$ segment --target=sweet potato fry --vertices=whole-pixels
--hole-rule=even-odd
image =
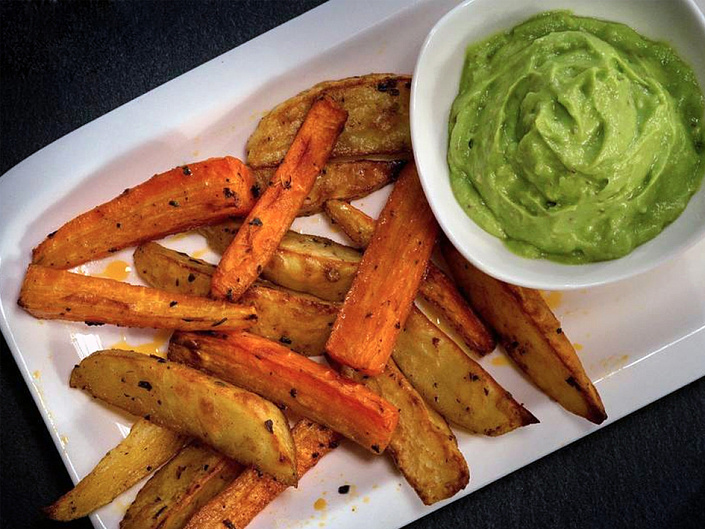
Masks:
[[[493,436],[501,435],[517,428],[538,422],[536,418],[520,404],[504,389],[476,362],[461,350],[453,341],[415,307],[407,319],[405,327],[398,339],[393,352],[394,361],[429,405],[451,422],[472,432]]]
[[[52,519],[62,521],[74,520],[87,515],[110,502],[174,456],[184,444],[185,437],[148,421],[141,419],[136,421],[127,437],[105,455],[92,471],[83,478],[75,487],[52,504],[44,509],[45,514]]]
[[[360,252],[347,246],[342,245],[324,237],[309,235],[288,231],[284,236],[271,259],[264,267],[261,273],[261,277],[286,288],[314,295],[322,299],[333,301],[342,301],[350,287],[361,258]],[[234,238],[241,225],[241,221],[228,221],[221,224],[202,228],[198,231],[205,236],[211,249],[219,253],[223,252]]]
[[[339,308],[339,303],[325,301],[316,297],[282,288],[272,284],[256,283],[240,298],[240,305],[254,307],[258,317],[250,330],[254,334],[276,341],[301,354],[311,356],[324,354],[326,343]],[[171,292],[187,292],[193,295],[207,296],[210,291],[210,283],[215,266],[176,251],[167,249],[155,243],[148,243],[136,249],[134,257],[136,269],[142,278],[153,287]]]
[[[193,333],[175,333],[169,345],[169,359],[200,369],[221,379],[252,391],[301,415],[331,428],[377,454],[382,453],[388,444],[398,420],[397,409],[365,387],[340,376],[332,369],[296,354],[272,341],[246,333],[221,333],[208,335]]]
[[[254,308],[199,297],[168,293],[156,289],[128,284],[105,278],[92,277],[30,264],[23,283],[18,303],[25,311],[38,318],[85,322],[89,325],[112,324],[123,326],[191,330],[208,330],[218,328],[233,330],[250,328],[256,319]]]
[[[182,529],[194,514],[204,505],[228,486],[243,470],[242,466],[205,446],[194,442],[184,448],[172,459],[152,476],[139,492],[120,523],[120,529]]]
[[[444,419],[436,412],[425,404],[423,399],[398,368],[391,358],[383,373],[373,377],[363,377],[349,368],[344,368],[344,373],[354,379],[361,382],[394,405],[400,410],[399,422],[387,450],[406,479],[426,506],[453,496],[468,484],[470,474],[466,461],[458,448],[455,436]]]
[[[494,350],[496,344],[493,336],[468,305],[453,283],[433,262],[429,262],[425,276],[419,287],[419,294],[462,340],[467,347],[481,356]],[[341,227],[346,234],[358,247],[365,248],[371,239],[375,225],[375,220],[348,203],[340,201],[330,201],[325,204],[325,210],[332,220]]]
[[[244,216],[250,211],[255,201],[252,191],[254,180],[252,173],[243,163],[232,157],[212,159],[179,167],[158,175],[131,189],[127,189],[119,196],[73,219],[51,234],[33,251],[33,264],[66,269],[107,255],[118,250],[150,240],[235,216]]]
[[[412,152],[409,128],[409,97],[411,81],[409,76],[389,74],[371,74],[363,76],[323,82],[283,102],[268,113],[260,122],[247,143],[247,162],[249,166],[255,168],[276,166],[282,161],[312,103],[324,95],[339,103],[350,115],[350,122],[356,125],[343,131],[334,148],[332,157],[372,158],[381,155],[395,155]]]
[[[483,318],[497,333],[506,352],[533,382],[543,391],[566,409],[595,423],[599,424],[607,418],[600,396],[588,377],[571,343],[563,331],[560,324],[538,291],[501,282],[483,273],[466,261],[462,256],[447,240],[442,245],[444,255],[452,273],[460,288]]]
[[[329,161],[323,168],[317,177],[312,189],[306,197],[301,208],[296,216],[308,216],[322,211],[325,202],[332,199],[345,200],[352,200],[364,197],[390,183],[395,180],[404,162],[410,156],[404,153],[400,153],[389,160],[361,160]],[[253,169],[254,177],[260,189],[265,189],[277,167],[264,167]]]
[[[296,484],[296,472],[293,442],[287,420],[275,405],[254,394],[185,366],[159,358],[129,351],[110,350],[93,353],[72,370],[70,386],[83,389],[98,398],[136,415],[149,417],[150,421],[178,432],[192,436],[213,447],[224,455],[244,464],[253,465],[288,484]]]
[[[282,163],[277,169],[270,183],[248,215],[244,224],[222,258],[213,277],[211,295],[236,301],[254,281],[271,258],[313,186],[318,175],[326,162],[347,118],[347,114],[340,106],[328,99],[319,99],[310,109]]]
[[[243,529],[258,514],[281,493],[286,490],[287,486],[267,475],[260,473],[253,469],[246,469],[233,483],[202,508],[189,522],[185,529],[215,529],[232,528]],[[338,446],[341,439],[339,434],[327,428],[305,419],[295,425],[292,432],[296,448],[297,474],[299,479],[320,461],[322,457]]]
[[[363,257],[352,285],[336,321],[326,347],[327,351],[336,361],[369,374],[378,374],[382,372],[392,351],[395,342],[409,312],[434,246],[438,227],[432,212],[426,201],[414,165],[410,163],[405,166],[382,212],[373,237]]]

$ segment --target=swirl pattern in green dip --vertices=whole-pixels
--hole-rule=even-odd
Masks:
[[[703,97],[694,73],[667,44],[650,41],[624,25],[575,16],[567,12],[548,12],[533,18],[509,31],[468,47],[459,93],[450,114],[448,162],[454,194],[468,215],[486,231],[503,239],[513,252],[529,257],[541,257],[568,263],[592,262],[619,258],[654,237],[679,216],[701,184],[705,167],[703,120]]]

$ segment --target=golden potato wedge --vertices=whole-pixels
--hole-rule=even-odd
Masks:
[[[393,351],[393,359],[412,384],[430,405],[449,421],[472,432],[493,436],[504,434],[519,427],[538,422],[538,420],[493,379],[483,368],[460,349],[453,341],[418,310],[414,309],[411,313]]]
[[[257,317],[253,308],[194,296],[165,292],[157,289],[133,285],[110,279],[88,276],[34,265],[30,265],[25,276],[17,304],[34,317],[44,319],[56,319],[83,322],[89,325],[113,324],[122,326],[173,329],[210,330],[218,327],[231,330],[251,327]]]
[[[190,529],[241,529],[247,526],[253,518],[281,493],[287,489],[286,485],[267,475],[252,469],[246,469],[235,481],[196,513],[185,528]],[[341,438],[339,434],[325,427],[303,418],[292,429],[296,449],[297,472],[299,479],[328,453],[339,445]]]
[[[271,260],[264,267],[261,277],[286,288],[310,294],[329,301],[342,301],[351,285],[361,258],[360,252],[352,248],[342,245],[323,237],[296,233],[289,230],[284,237]],[[230,242],[239,227],[239,221],[230,221],[221,225],[209,227],[199,230],[207,239],[210,247],[217,252]]]
[[[325,202],[332,199],[347,200],[353,200],[364,197],[394,181],[406,158],[407,154],[401,153],[390,160],[364,160],[330,161],[326,164],[317,178],[312,189],[304,200],[303,206],[299,210],[296,216],[308,216],[322,211]],[[257,169],[253,169],[253,173],[259,189],[265,189],[275,171],[276,167],[264,167]]]
[[[336,143],[332,154],[333,158],[344,157],[367,158],[382,155],[411,152],[409,125],[409,97],[411,80],[408,76],[389,74],[372,74],[364,76],[320,83],[278,105],[263,118],[247,142],[247,162],[250,167],[255,168],[276,166],[281,162],[311,106],[321,97],[328,97],[340,104],[349,115],[348,124]]]
[[[508,284],[494,279],[471,265],[447,240],[442,243],[443,252],[452,274],[461,289],[481,316],[497,333],[506,352],[533,382],[543,391],[566,409],[599,425],[607,418],[600,396],[588,377],[571,343],[563,331],[560,324],[538,291]]]
[[[186,438],[174,432],[140,418],[132,427],[127,437],[105,455],[90,473],[85,476],[75,487],[52,504],[44,509],[45,514],[53,520],[66,521],[80,518],[107,504],[173,457],[182,447]]]
[[[195,442],[184,448],[172,459],[152,476],[139,492],[120,523],[120,529],[182,529],[199,509],[229,485],[243,470],[242,466],[205,446]]]
[[[396,465],[424,503],[429,505],[451,497],[468,485],[470,473],[466,461],[458,448],[455,436],[444,419],[435,411],[427,405],[396,365],[391,358],[383,373],[373,377],[364,377],[350,368],[344,368],[344,374],[364,384],[394,405],[400,410],[399,422],[387,450],[394,460]]]
[[[279,342],[297,352],[309,356],[322,355],[325,351],[325,344],[339,308],[339,303],[327,301],[302,293],[289,290],[272,284],[256,283],[240,298],[240,305],[253,306],[258,316],[250,330],[254,334]],[[187,292],[193,295],[207,296],[210,291],[210,279],[215,267],[201,260],[192,258],[185,254],[167,249],[155,243],[148,243],[139,247],[135,252],[135,266],[141,277],[153,287],[173,292]]]
[[[83,389],[95,397],[136,415],[144,417],[155,423],[201,440],[236,461],[254,466],[273,475],[288,485],[296,483],[294,447],[287,420],[274,404],[254,394],[185,366],[159,358],[130,351],[108,350],[91,354],[72,370],[70,386]]]
[[[469,349],[481,356],[493,351],[496,345],[495,339],[487,328],[479,319],[459,292],[454,284],[433,262],[429,262],[425,275],[419,287],[419,294],[427,303],[427,308],[445,322],[457,335]],[[353,206],[345,202],[333,200],[326,203],[325,208],[327,213],[332,220],[341,227],[348,237],[360,248],[365,248],[371,239],[375,226],[375,220]]]

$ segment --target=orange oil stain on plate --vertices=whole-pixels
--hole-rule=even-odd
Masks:
[[[116,260],[109,263],[102,272],[95,274],[95,277],[99,277],[111,279],[119,281],[125,281],[132,269],[130,265],[126,261]]]
[[[41,377],[41,373],[39,370],[35,370],[32,374],[32,375],[35,380],[39,380]]]
[[[585,348],[584,347],[582,344],[575,342],[573,345],[576,351],[580,352],[581,351]]]
[[[510,363],[507,357],[503,355],[498,355],[491,359],[491,361],[492,365],[499,366],[503,366],[510,365]]]
[[[316,511],[321,511],[325,510],[327,506],[327,501],[323,498],[319,498],[314,502],[313,506]]]
[[[124,336],[120,341],[115,343],[110,346],[111,349],[130,350],[146,354],[151,354],[159,356],[165,356],[160,350],[167,342],[172,334],[172,330],[163,329],[156,332],[153,340],[149,342],[137,345],[128,343]]]
[[[196,259],[199,259],[208,252],[208,248],[203,248],[205,249],[198,250],[192,253],[191,256],[192,257]]]
[[[557,309],[561,304],[563,300],[563,293],[559,291],[541,291],[541,293],[548,306],[553,310]]]

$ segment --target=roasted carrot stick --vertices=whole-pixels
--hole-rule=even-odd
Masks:
[[[312,106],[285,157],[272,178],[269,185],[247,217],[243,226],[224,254],[214,274],[212,285],[212,296],[236,301],[255,280],[274,253],[284,235],[291,225],[329,156],[347,118],[347,113],[330,99],[321,99]]]
[[[245,216],[251,209],[255,200],[251,189],[254,184],[252,173],[240,160],[230,157],[212,159],[179,167],[158,175],[131,189],[127,189],[119,196],[73,219],[51,234],[33,251],[33,263],[49,267],[66,269],[102,257],[126,247],[235,216]]]
[[[495,340],[491,333],[476,315],[460,293],[451,279],[432,262],[428,262],[425,276],[419,287],[419,293],[425,301],[430,304],[463,341],[467,347],[481,356],[493,351],[496,345]],[[325,209],[330,218],[339,225],[349,238],[359,247],[365,248],[369,243],[375,228],[375,221],[363,212],[346,202],[334,200],[325,203]]]
[[[205,298],[172,293],[146,287],[132,285],[110,279],[93,277],[34,265],[30,265],[21,288],[18,304],[29,313],[38,318],[85,322],[90,325],[111,324],[123,326],[191,330],[210,330],[218,328],[226,330],[237,330],[251,327],[257,318],[254,308]]]
[[[404,325],[430,257],[436,238],[438,226],[426,200],[414,165],[410,162],[403,170],[381,214],[371,241],[361,260],[356,276],[339,313],[326,346],[327,351],[336,361],[372,375],[382,373],[392,351],[396,338]]]
[[[189,522],[185,529],[214,529],[233,528],[242,529],[273,500],[287,488],[285,484],[268,475],[261,473],[251,467],[238,476],[233,483],[203,507]],[[340,434],[305,419],[298,422],[292,430],[296,451],[297,474],[299,479],[309,470],[319,462],[322,457],[339,445]]]
[[[381,453],[389,443],[398,420],[398,412],[396,408],[364,386],[341,376],[330,368],[295,353],[283,346],[265,338],[243,332],[212,335],[192,333],[176,333],[172,338],[169,348],[169,358],[204,371],[226,381],[254,392],[274,402],[284,405],[299,414],[331,428],[375,453]]]

